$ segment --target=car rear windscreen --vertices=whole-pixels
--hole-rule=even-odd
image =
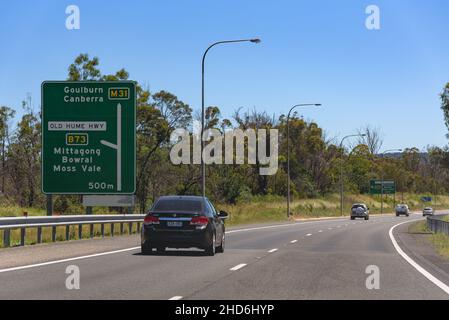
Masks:
[[[165,211],[186,212],[201,212],[202,208],[201,201],[196,200],[174,199],[163,199],[158,201],[152,209],[152,211]]]

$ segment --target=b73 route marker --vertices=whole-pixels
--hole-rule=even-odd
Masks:
[[[78,82],[58,81],[45,81],[42,85],[42,189],[44,193],[51,194],[131,194],[135,192],[136,157],[136,100],[135,83],[131,81],[108,82],[104,81],[82,81]]]

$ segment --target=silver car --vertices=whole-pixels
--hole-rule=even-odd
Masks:
[[[397,217],[401,215],[409,216],[410,212],[408,205],[404,204],[398,204],[396,207],[395,212]]]
[[[434,211],[433,208],[429,207],[425,207],[423,210],[423,216],[430,216],[434,215]]]
[[[357,218],[364,218],[365,220],[369,220],[369,209],[366,204],[362,203],[356,203],[355,205],[354,203],[351,209],[351,220],[353,220]]]

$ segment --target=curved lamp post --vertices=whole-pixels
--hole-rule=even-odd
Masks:
[[[289,133],[289,121],[291,113],[294,109],[298,107],[315,106],[321,106],[321,104],[297,104],[292,107],[289,111],[287,117],[287,173],[288,177],[287,188],[287,219],[290,215],[290,151],[289,142],[290,138]]]
[[[340,162],[340,206],[341,216],[343,216],[343,206],[344,198],[343,191],[344,193],[343,178],[343,157],[344,151],[342,150]],[[353,135],[348,135],[342,138],[342,139],[340,143],[340,149],[342,149],[344,140],[351,137],[364,137],[367,135],[365,134],[351,134]]]
[[[255,38],[253,39],[247,39],[231,40],[219,41],[214,43],[207,48],[203,55],[202,62],[202,99],[201,132],[200,136],[201,146],[201,162],[202,184],[202,196],[205,197],[205,164],[203,158],[203,149],[204,147],[203,136],[205,121],[204,98],[204,81],[205,59],[207,54],[210,49],[215,46],[221,44],[236,43],[243,42],[260,43],[262,40]]]

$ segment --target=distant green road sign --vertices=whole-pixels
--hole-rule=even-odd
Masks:
[[[396,191],[395,181],[391,180],[384,180],[383,183],[383,194],[394,194]],[[382,180],[370,180],[370,193],[373,194],[382,194]]]
[[[136,158],[136,100],[135,83],[131,81],[110,82],[84,81],[75,82],[59,81],[44,81],[42,85],[42,189],[44,193],[53,194],[131,194],[135,192]]]

